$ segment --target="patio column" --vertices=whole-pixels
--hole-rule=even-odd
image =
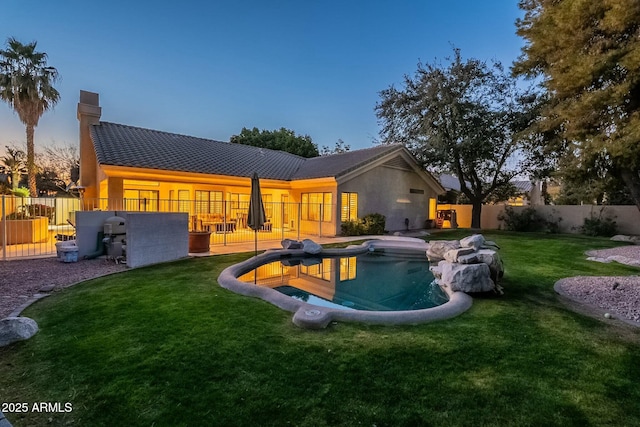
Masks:
[[[125,210],[126,208],[123,203],[124,203],[124,191],[123,178],[119,178],[109,177],[107,186],[108,198],[108,210]]]

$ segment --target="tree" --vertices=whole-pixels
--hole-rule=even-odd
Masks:
[[[283,151],[298,155],[305,158],[316,157],[319,155],[317,145],[313,143],[309,135],[302,136],[296,135],[294,131],[288,129],[282,128],[273,131],[265,130],[260,131],[255,127],[252,129],[243,128],[239,135],[233,135],[230,139],[230,143],[236,143],[275,150]]]
[[[37,195],[34,137],[34,130],[44,112],[53,107],[60,100],[60,94],[52,85],[58,80],[58,71],[53,67],[47,66],[47,53],[35,51],[37,43],[36,41],[24,45],[14,38],[8,38],[6,50],[0,50],[0,99],[4,100],[18,115],[20,120],[26,127],[27,153],[27,169],[29,190],[31,194]]]
[[[514,64],[513,73],[531,78],[542,78],[542,85],[548,93],[549,101],[544,108],[541,120],[536,125],[544,132],[557,133],[560,137],[545,141],[545,151],[560,153],[559,166],[568,175],[582,174],[593,179],[606,175],[623,182],[640,211],[640,53],[640,3],[636,0],[520,0],[519,6],[525,13],[524,17],[516,22],[517,32],[526,42],[519,59]]]
[[[79,177],[79,155],[77,146],[69,144],[61,146],[54,143],[43,148],[45,149],[36,155],[37,164],[40,171],[38,175],[39,180],[42,184],[42,188],[38,185],[39,190],[47,190],[47,192],[65,193],[72,184],[77,184]]]
[[[343,140],[339,138],[335,145],[333,149],[330,149],[328,146],[324,145],[320,151],[320,155],[323,156],[335,154],[339,154],[347,152],[351,149],[350,145],[346,144]]]
[[[2,168],[9,176],[12,191],[18,189],[21,175],[23,172],[24,174],[26,154],[22,150],[12,147],[6,146],[6,151],[7,155],[2,158]]]
[[[461,192],[468,198],[472,205],[472,228],[480,228],[482,203],[493,198],[498,194],[508,197],[504,189],[514,188],[508,183],[512,178],[528,169],[522,149],[527,141],[527,135],[521,134],[535,115],[536,97],[517,87],[515,79],[505,72],[500,63],[495,62],[489,65],[476,59],[463,61],[459,49],[454,49],[454,55],[447,66],[419,63],[414,77],[405,76],[403,89],[399,90],[392,86],[380,92],[381,100],[375,108],[381,127],[381,143],[403,143],[427,169],[437,173],[452,173],[458,178]]]

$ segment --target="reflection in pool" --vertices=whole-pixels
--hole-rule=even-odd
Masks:
[[[408,256],[390,255],[373,252],[369,252],[352,257],[289,258],[262,265],[238,278],[241,281],[275,289],[284,294],[317,306],[347,310],[392,311],[419,310],[433,307],[446,303],[449,299],[447,295],[435,282],[427,260]]]

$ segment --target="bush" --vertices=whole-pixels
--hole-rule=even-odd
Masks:
[[[341,234],[344,236],[358,236],[363,234],[364,227],[363,223],[359,220],[348,220],[350,221],[345,221],[341,223]]]
[[[385,233],[386,219],[384,215],[376,213],[372,213],[364,216],[363,221],[366,234],[375,235],[381,235]]]
[[[553,221],[546,219],[539,215],[535,208],[531,207],[527,207],[520,212],[516,212],[511,206],[506,206],[503,212],[498,215],[498,220],[503,221],[506,230],[522,232],[540,232],[557,233],[559,230],[559,223],[560,219]]]
[[[29,217],[47,217],[51,223],[53,221],[53,217],[55,212],[55,208],[47,205],[41,204],[34,204],[32,205],[26,205],[25,208],[28,213]]]
[[[590,218],[584,218],[584,224],[580,229],[581,233],[590,236],[595,236],[610,237],[617,234],[617,226],[616,221],[608,217],[602,218],[600,214],[600,216],[596,217],[592,215]]]
[[[366,215],[361,219],[345,221],[341,223],[341,234],[344,236],[377,235],[381,235],[385,233],[386,218],[383,214],[374,213]]]
[[[36,204],[32,205],[28,205],[20,206],[18,210],[15,212],[6,216],[6,219],[11,220],[19,220],[30,219],[36,217],[47,217],[52,223],[55,212],[55,208],[42,204]]]

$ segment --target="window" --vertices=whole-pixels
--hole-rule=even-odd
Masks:
[[[303,275],[320,279],[325,281],[331,282],[332,270],[332,258],[323,258],[321,263],[309,266],[300,265],[300,274]]]
[[[340,261],[340,281],[354,280],[356,277],[356,263],[357,261],[356,257],[350,257],[346,258],[340,258],[339,263]]]
[[[357,210],[358,200],[357,193],[347,192],[343,192],[341,195],[341,221],[356,220],[358,214]]]
[[[190,195],[189,190],[178,190],[178,197],[176,201],[175,194],[175,190],[170,190],[169,193],[170,210],[173,212],[190,212]]]
[[[206,191],[198,190],[195,192],[196,198],[196,203],[195,210],[196,214],[222,214],[223,198],[223,191]]]
[[[303,193],[301,198],[302,206],[302,220],[332,222],[332,193],[328,192],[324,193]]]
[[[125,190],[126,208],[127,210],[138,211],[158,211],[159,192],[154,190]]]
[[[181,212],[190,212],[190,194],[189,190],[178,190],[178,211]]]
[[[273,218],[273,196],[270,194],[263,194],[262,197],[263,204],[265,211],[266,218],[269,219]]]

